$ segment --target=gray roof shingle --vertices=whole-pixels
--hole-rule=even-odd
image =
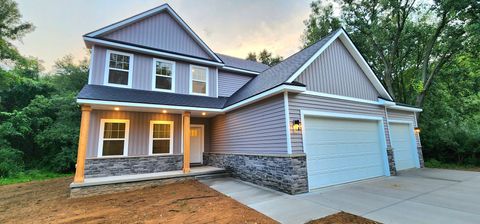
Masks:
[[[200,107],[218,109],[223,108],[227,98],[223,97],[216,98],[214,97],[196,96],[192,95],[169,93],[163,92],[132,89],[113,87],[98,85],[85,85],[76,97],[79,99],[84,99],[110,101],[125,102],[138,103],[153,104],[179,106]]]
[[[234,57],[217,53],[215,54],[224,62],[225,66],[252,71],[255,72],[262,72],[269,68],[269,66],[261,63],[244,59]]]
[[[298,52],[276,65],[264,71],[258,75],[242,87],[229,98],[225,106],[229,106],[246,99],[278,86],[284,83],[304,64],[323,46],[339,31],[337,30],[332,32],[314,44]]]

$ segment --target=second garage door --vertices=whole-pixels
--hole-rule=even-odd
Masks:
[[[309,188],[313,189],[338,184],[380,176],[384,175],[384,155],[382,151],[378,122],[374,120],[341,119],[317,117],[305,117],[305,143],[307,158],[307,167]]]
[[[397,171],[398,170],[403,170],[413,168],[417,165],[415,162],[416,158],[414,154],[417,151],[414,151],[412,139],[412,132],[411,128],[409,124],[399,123],[390,123],[390,129],[392,145],[394,153],[394,158]]]

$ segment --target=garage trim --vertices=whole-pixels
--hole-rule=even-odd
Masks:
[[[384,176],[390,176],[390,170],[387,152],[387,145],[386,140],[385,129],[383,121],[383,117],[379,116],[375,116],[361,115],[341,113],[331,112],[327,112],[308,110],[300,110],[301,120],[303,122],[301,131],[302,135],[302,142],[304,153],[307,154],[306,139],[306,133],[305,116],[329,117],[336,118],[354,119],[363,120],[374,120],[378,121],[378,125],[381,144],[383,147],[382,154],[383,158],[384,170]]]
[[[417,144],[416,139],[414,133],[414,124],[412,121],[398,120],[389,120],[389,123],[397,123],[408,124],[409,126],[411,142],[412,152],[413,155],[415,160],[415,166],[416,168],[420,168],[420,164],[419,157],[417,150]],[[389,124],[389,128],[390,130],[390,126]],[[393,150],[395,150],[394,148]]]

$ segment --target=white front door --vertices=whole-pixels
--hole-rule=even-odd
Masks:
[[[381,176],[385,174],[384,163],[384,157],[382,153],[381,141],[378,121],[372,120],[364,120],[342,119],[318,117],[305,117],[305,146],[307,157],[307,168],[309,189],[312,189],[355,181],[369,178]]]
[[[204,126],[202,125],[191,125],[190,131],[191,133],[191,143],[190,162],[193,163],[202,163],[203,161],[204,141]]]

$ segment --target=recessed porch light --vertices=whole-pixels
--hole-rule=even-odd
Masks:
[[[121,109],[118,107],[114,107],[114,109],[115,111],[119,111]]]
[[[206,114],[206,112],[202,112],[202,116],[205,116]]]
[[[167,110],[162,110],[162,113],[167,113]]]

